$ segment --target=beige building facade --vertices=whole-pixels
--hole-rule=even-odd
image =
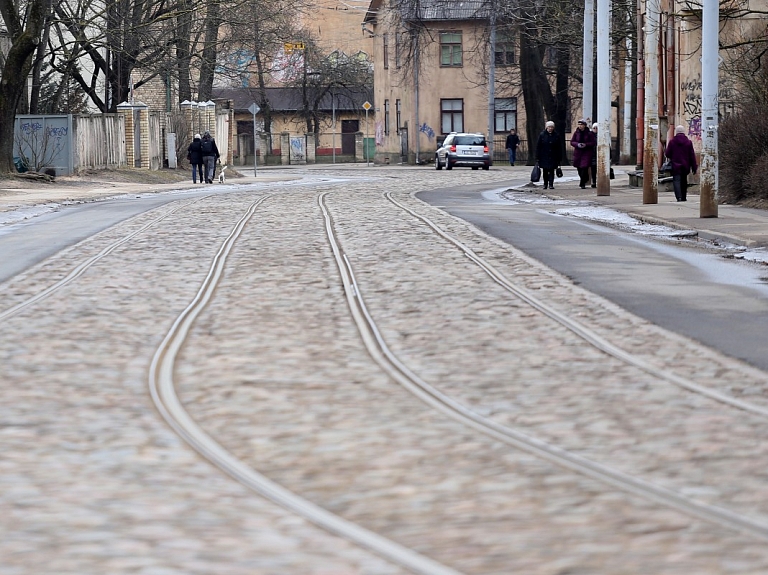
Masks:
[[[373,0],[365,24],[374,36],[373,58],[374,68],[374,90],[376,105],[376,161],[383,163],[432,163],[436,149],[449,132],[476,132],[489,136],[488,51],[485,20],[437,20],[428,22],[428,33],[423,35],[418,53],[418,71],[414,71],[414,63],[405,56],[411,49],[404,43],[404,36],[387,13],[383,2]],[[525,116],[516,87],[511,90],[508,82],[495,84],[494,104],[495,114],[491,131],[496,144],[496,158],[504,157],[503,142],[511,127],[524,134]],[[517,67],[515,43],[498,42],[496,63],[500,68]]]

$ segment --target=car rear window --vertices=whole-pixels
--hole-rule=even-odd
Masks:
[[[467,145],[484,146],[486,143],[484,136],[457,136],[454,144],[459,145]]]

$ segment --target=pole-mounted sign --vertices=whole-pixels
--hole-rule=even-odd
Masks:
[[[372,106],[367,100],[362,106],[365,111],[366,117],[366,136],[364,144],[364,148],[367,164],[368,167],[370,165],[370,161],[368,143],[368,131],[369,127],[368,118],[368,113]]]
[[[248,109],[253,115],[253,132],[254,154],[254,176],[256,176],[257,170],[257,135],[256,120],[256,116],[261,109],[256,103],[252,103]]]

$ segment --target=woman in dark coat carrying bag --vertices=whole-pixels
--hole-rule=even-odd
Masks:
[[[668,143],[665,154],[671,165],[671,171],[673,178],[673,188],[677,201],[687,201],[687,175],[691,172],[695,174],[698,168],[695,152],[692,143],[685,134],[685,128],[681,125],[676,127],[675,131],[675,135]]]
[[[592,159],[595,154],[596,143],[595,136],[588,128],[585,120],[579,120],[576,131],[573,134],[570,143],[574,149],[573,158],[573,164],[577,169],[580,180],[580,188],[584,189],[587,183],[590,179],[589,170]]]
[[[548,121],[545,126],[545,130],[539,135],[536,146],[536,159],[537,163],[543,172],[543,189],[554,189],[553,184],[555,175],[555,171],[560,165],[562,154],[562,147],[563,143],[555,130],[554,122]]]

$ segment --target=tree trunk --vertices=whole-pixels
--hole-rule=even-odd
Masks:
[[[218,33],[221,20],[220,17],[221,6],[218,0],[212,0],[208,6],[208,10],[205,23],[205,35],[200,72],[198,96],[198,101],[203,102],[210,100],[212,92],[215,68],[216,68]]]
[[[44,0],[30,0],[27,6],[28,14],[25,28],[16,11],[16,6],[12,0],[0,0],[0,13],[8,29],[12,44],[7,56],[0,81],[0,172],[5,173],[14,172],[13,155],[15,116],[18,104],[26,89],[27,79],[32,67],[33,56],[41,36],[44,20]]]
[[[531,36],[533,29],[528,32],[521,34],[520,43],[520,64],[521,82],[526,115],[526,137],[528,141],[528,165],[533,165],[535,161],[535,148],[539,135],[544,128],[546,119],[544,102],[552,98],[543,68],[542,50]]]
[[[192,19],[192,8],[190,0],[183,0],[181,7],[181,14],[177,19],[177,26],[178,32],[175,41],[177,66],[179,103],[185,101],[191,101],[192,95],[190,81],[190,61],[191,55],[190,42]]]

